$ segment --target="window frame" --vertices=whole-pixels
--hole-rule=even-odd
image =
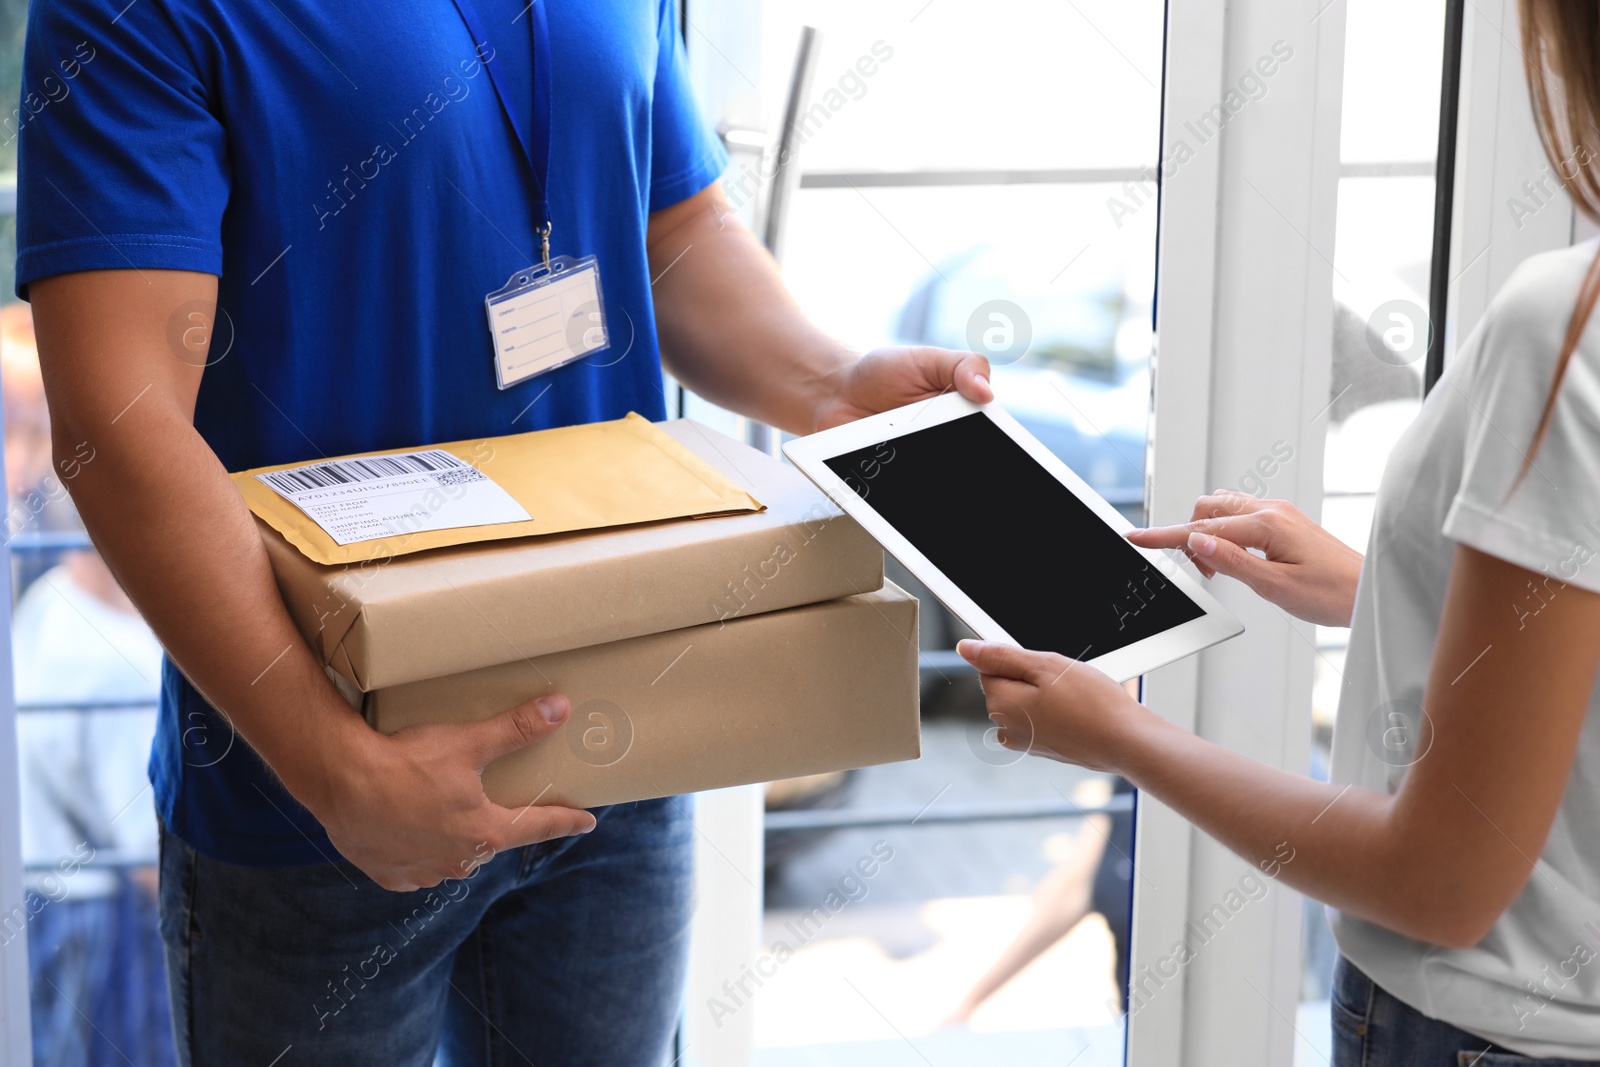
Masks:
[[[1279,439],[1295,449],[1272,492],[1298,500],[1315,519],[1320,510],[1325,409],[1331,365],[1333,299],[1331,254],[1337,203],[1345,12],[1338,0],[1206,0],[1169,4],[1163,116],[1198,115],[1222,98],[1242,71],[1281,38],[1291,41],[1296,62],[1283,63],[1266,98],[1181,169],[1162,189],[1157,267],[1157,354],[1149,497],[1153,522],[1185,521],[1197,496],[1234,483]],[[1291,1058],[1300,975],[1300,897],[1277,885],[1262,906],[1235,915],[1223,936],[1206,945],[1133,1022],[1130,1031],[1128,1064],[1283,1063]],[[1242,637],[1150,675],[1146,689],[1151,706],[1180,726],[1267,764],[1303,772],[1308,755],[1314,628],[1290,618],[1235,584],[1212,589],[1247,625]],[[1160,890],[1135,882],[1133,977],[1159,964],[1186,935],[1185,925],[1253,868],[1153,798],[1141,793],[1136,855]],[[1165,121],[1163,160],[1173,153],[1183,126]],[[1239,1045],[1242,1034],[1261,1035],[1255,1045]]]
[[[9,528],[4,543],[7,564],[0,568],[0,604],[5,607],[3,629],[4,650],[0,652],[0,921],[13,914],[13,903],[26,914],[22,861],[19,765],[11,634],[12,577]],[[0,947],[0,1067],[28,1067],[31,1063],[31,1006],[29,989],[28,930],[25,922],[20,936]],[[0,465],[0,498],[9,499],[4,467]],[[0,442],[4,441],[4,413],[0,411]],[[11,200],[14,210],[14,185]]]

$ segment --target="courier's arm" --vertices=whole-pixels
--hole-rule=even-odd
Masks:
[[[517,748],[552,729],[531,706],[471,727],[430,727],[426,737],[378,735],[341,699],[292,622],[277,590],[259,534],[237,489],[192,422],[214,314],[218,280],[212,275],[178,271],[130,270],[74,273],[37,281],[30,286],[58,469],[98,550],[175,662],[323,824],[344,855],[390,889],[435,884],[451,869],[484,856],[480,841],[495,849],[575,832],[594,825],[588,813],[538,808],[512,829],[513,813],[487,802],[476,772],[491,755]],[[194,762],[211,763],[228,744],[212,737]],[[253,759],[241,745],[224,759]]]
[[[671,373],[697,393],[722,406],[801,435],[953,389],[979,403],[992,400],[987,359],[974,354],[923,347],[885,348],[862,356],[822,332],[806,318],[786,288],[772,258],[733,215],[717,183],[690,198],[650,216],[647,239],[655,309],[664,362]]]
[[[1465,547],[1457,548],[1424,698],[1425,725],[1378,707],[1366,740],[1385,761],[1411,764],[1396,794],[1320,782],[1253,762],[1172,725],[1132,700],[1120,686],[1093,668],[1055,655],[967,641],[959,650],[980,669],[991,715],[1001,724],[1007,747],[1029,744],[1039,754],[1120,773],[1242,856],[1298,890],[1341,910],[1417,939],[1457,948],[1477,943],[1533,877],[1533,860],[1541,854],[1567,782],[1600,660],[1600,594],[1564,585],[1530,618],[1513,608],[1527,601],[1530,582],[1544,576]],[[1394,730],[1410,735],[1414,749],[1391,747]]]

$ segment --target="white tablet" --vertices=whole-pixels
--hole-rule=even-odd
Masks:
[[[1121,682],[1239,634],[1244,627],[1162,551],[1137,548],[1122,536],[1133,525],[996,404],[976,405],[951,392],[786,443],[786,456],[980,637],[1085,660]]]

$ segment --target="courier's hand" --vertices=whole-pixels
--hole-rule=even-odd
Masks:
[[[347,770],[311,808],[339,852],[385,889],[402,891],[431,887],[448,878],[463,878],[501,851],[593,830],[596,820],[588,812],[562,807],[505,808],[491,802],[484,793],[480,773],[495,758],[546,738],[568,718],[571,704],[562,696],[546,696],[479,723],[416,726],[386,736],[361,725]]]
[[[1174,526],[1149,528],[1128,533],[1128,540],[1144,548],[1184,548],[1207,579],[1218,573],[1240,580],[1259,595],[1301,619],[1323,625],[1350,626],[1363,556],[1313,522],[1288,501],[1259,499],[1249,494],[1224,490],[1198,499],[1190,522]],[[1249,551],[1251,547],[1263,551],[1264,558]]]
[[[993,399],[988,359],[980,355],[930,347],[908,346],[879,348],[837,370],[830,395],[817,409],[813,431],[818,431],[954,390],[973,402],[986,403]]]
[[[1134,700],[1122,686],[1096,668],[1057,654],[1026,650],[999,643],[967,639],[957,644],[957,652],[978,669],[990,718],[1000,727],[999,742],[1008,749],[1022,751],[1097,770],[1122,774],[1127,758],[1137,744],[1140,729],[1156,719],[1154,714]]]

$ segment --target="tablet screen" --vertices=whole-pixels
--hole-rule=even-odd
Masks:
[[[825,460],[828,467],[1024,647],[1056,652],[1078,659],[1093,659],[1202,616],[1204,611],[988,417],[975,413]]]

